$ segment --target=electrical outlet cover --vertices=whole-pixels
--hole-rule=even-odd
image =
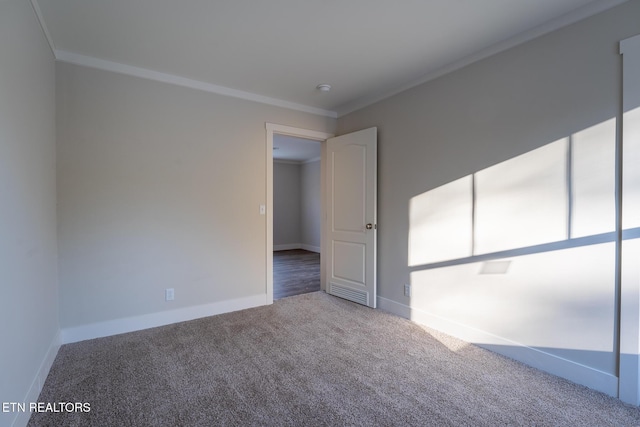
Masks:
[[[405,284],[404,287],[404,295],[408,297],[412,296],[411,295],[411,285],[409,284]]]

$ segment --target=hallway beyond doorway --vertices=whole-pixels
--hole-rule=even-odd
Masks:
[[[313,292],[320,290],[320,254],[313,252],[300,249],[273,251],[274,300],[280,299],[290,296]]]

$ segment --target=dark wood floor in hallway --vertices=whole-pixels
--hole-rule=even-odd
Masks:
[[[320,290],[320,254],[300,249],[295,250],[275,251],[273,253],[274,299],[275,300],[290,296],[312,292]]]

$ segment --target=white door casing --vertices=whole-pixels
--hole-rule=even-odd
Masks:
[[[322,143],[322,158],[321,175],[322,183],[321,187],[322,197],[322,203],[323,216],[325,211],[325,194],[324,185],[327,179],[324,179],[325,157],[326,153],[325,147],[327,139],[335,136],[329,133],[283,125],[270,123],[266,123],[266,209],[265,213],[266,231],[266,287],[265,292],[266,300],[266,304],[273,304],[273,144],[274,134],[285,135],[314,140],[316,140]],[[326,224],[323,220],[321,234],[321,253],[324,254]],[[324,283],[325,267],[324,269],[325,257],[321,255],[321,279]]]
[[[326,246],[327,260],[325,265],[327,282],[326,291],[330,294],[374,308],[376,307],[376,289],[377,181],[377,128],[373,127],[327,140],[326,196],[327,208],[327,242]]]

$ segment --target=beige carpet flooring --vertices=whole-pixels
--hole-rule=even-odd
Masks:
[[[31,415],[30,426],[473,426],[640,426],[640,409],[623,404],[618,400],[523,365],[517,362],[417,325],[379,310],[373,310],[318,292],[278,300],[272,305],[126,334],[66,345],[61,348],[39,398],[41,402],[89,402],[92,408],[89,413],[44,413]]]

